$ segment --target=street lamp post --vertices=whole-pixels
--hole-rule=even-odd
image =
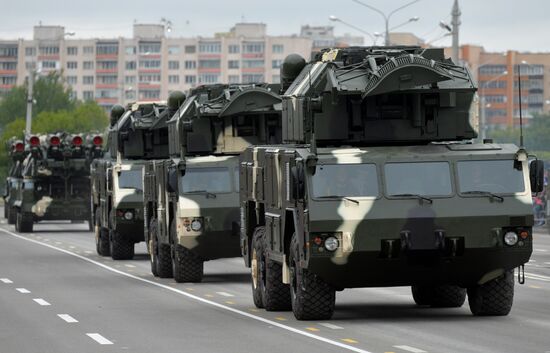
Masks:
[[[356,3],[363,6],[368,8],[378,13],[384,18],[385,24],[385,45],[388,46],[390,45],[390,37],[389,39],[390,32],[389,23],[391,16],[395,14],[397,12],[421,0],[414,0],[407,3],[395,9],[388,13],[387,14],[380,10],[359,0],[352,0]],[[409,20],[407,23],[412,21]]]
[[[329,20],[335,22],[339,22],[362,33],[366,35],[372,40],[373,44],[375,44],[376,40],[374,36],[370,33],[354,25],[344,21],[341,19],[333,15],[331,15],[330,17],[329,15]]]

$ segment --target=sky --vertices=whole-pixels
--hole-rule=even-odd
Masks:
[[[227,0],[173,1],[165,0],[62,0],[0,0],[0,11],[3,15],[0,24],[0,39],[32,38],[32,26],[39,24],[65,26],[66,31],[74,31],[77,38],[98,38],[131,37],[133,23],[160,23],[161,17],[173,22],[171,36],[178,37],[211,36],[217,32],[225,32],[237,22],[261,22],[266,24],[269,35],[289,35],[299,33],[301,25],[334,25],[336,34],[363,35],[357,31],[342,24],[329,21],[328,16],[333,15],[370,33],[384,31],[384,20],[381,15],[350,0]],[[460,43],[481,45],[488,51],[501,51],[512,50],[538,52],[550,52],[550,0],[459,0],[461,11]],[[442,20],[449,22],[453,0],[422,0],[395,13],[390,19],[390,27],[396,26],[415,16],[421,17],[418,21],[403,26],[398,31],[411,32],[427,41],[435,40],[445,33],[437,24]],[[411,0],[361,0],[387,13],[409,2]],[[433,42],[434,45],[449,46],[451,41],[449,36]],[[364,44],[371,44],[367,36]]]

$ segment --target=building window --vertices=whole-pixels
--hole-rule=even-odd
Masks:
[[[238,75],[229,75],[228,77],[228,81],[231,85],[232,84],[240,83],[240,76]]]
[[[88,85],[94,84],[94,76],[83,76],[83,84]]]
[[[83,100],[87,101],[95,99],[94,98],[94,91],[83,91]]]
[[[169,75],[168,78],[168,82],[172,84],[179,84],[179,76],[177,75]]]
[[[126,61],[125,66],[126,70],[136,70],[136,62],[134,61]]]
[[[70,99],[75,100],[77,99],[77,92],[75,91],[70,91],[69,94]]]
[[[185,53],[190,54],[196,53],[196,46],[194,45],[186,45],[185,48]]]
[[[272,78],[272,83],[280,83],[280,75],[273,75]]]
[[[56,69],[57,67],[58,62],[56,61],[42,61],[41,66],[44,69]]]
[[[272,48],[272,52],[275,53],[283,53],[284,51],[284,45],[280,44],[273,44]]]
[[[78,47],[67,47],[67,55],[73,56],[78,55]]]
[[[78,63],[75,61],[68,61],[67,64],[67,69],[77,69]]]
[[[97,69],[100,70],[113,70],[117,69],[118,63],[117,61],[99,61],[97,64]]]
[[[126,46],[125,51],[126,55],[135,55],[136,53],[136,47],[134,46]]]
[[[204,84],[219,83],[220,81],[220,75],[218,74],[203,74],[199,75],[199,83]]]
[[[117,98],[118,96],[118,90],[108,89],[106,90],[100,90],[98,93],[98,97],[101,98]]]
[[[180,66],[180,62],[178,61],[169,61],[168,64],[168,69],[173,70],[178,70]]]
[[[499,80],[500,81],[480,81],[479,84],[480,88],[494,88],[503,89],[507,87],[507,83],[508,82]]]
[[[92,61],[84,61],[83,64],[83,69],[86,70],[90,70],[94,69],[94,62]]]
[[[506,103],[507,101],[507,96],[503,95],[488,95],[484,96],[485,103]]]
[[[76,85],[77,83],[77,76],[66,76],[66,80],[67,84],[72,85]]]
[[[542,65],[520,64],[520,71],[521,75],[525,76],[536,75],[544,75],[544,65],[543,65]],[[517,73],[517,65],[514,65],[514,73]]]
[[[159,99],[160,97],[160,91],[158,90],[147,90],[143,91],[140,91],[141,100],[142,99]]]
[[[146,83],[160,83],[161,79],[161,76],[158,74],[141,74],[143,75],[139,75],[139,82]]]
[[[115,75],[110,75],[106,76],[98,76],[97,78],[98,84],[108,84],[112,85],[113,84],[117,84],[117,76]]]
[[[136,77],[134,76],[125,76],[125,83],[128,84],[135,84],[136,80]]]
[[[272,60],[272,67],[273,69],[277,69],[281,67],[282,61],[283,60]]]
[[[17,69],[17,62],[0,62],[0,68],[1,70],[5,70],[12,71]]]
[[[200,60],[199,63],[199,68],[215,69],[219,69],[221,66],[221,60],[217,59],[207,59],[205,60]]]
[[[3,85],[14,85],[16,82],[16,77],[14,76],[3,76],[5,77],[0,77],[0,84]]]
[[[196,67],[196,61],[185,61],[185,69],[195,69]]]
[[[25,68],[26,70],[30,70],[34,69],[35,65],[35,63],[33,62],[25,62]]]
[[[25,55],[28,56],[34,56],[36,55],[36,51],[35,47],[26,47],[25,50]]]
[[[228,68],[231,69],[238,69],[239,67],[239,61],[237,60],[229,60],[228,63]]]
[[[125,92],[125,98],[128,100],[135,100],[136,96],[136,92],[131,90],[129,90]]]
[[[479,74],[482,75],[502,75],[507,70],[506,65],[484,65],[480,67],[479,68]]]
[[[248,84],[249,83],[263,83],[264,81],[264,75],[262,74],[243,74],[242,77],[242,83]]]
[[[175,55],[175,54],[179,54],[180,52],[180,47],[178,46],[169,46],[168,49],[168,54]]]
[[[219,42],[204,42],[199,44],[199,52],[202,53],[220,53],[221,51],[221,43]]]
[[[161,61],[159,60],[141,60],[139,63],[140,68],[151,69],[159,69],[161,65]]]
[[[42,47],[39,47],[39,51],[41,55],[58,55],[59,53],[59,47],[55,46],[46,46]]]
[[[85,55],[89,55],[94,53],[94,47],[92,46],[84,46],[83,48],[83,52]]]
[[[263,68],[265,64],[264,61],[265,60],[243,60],[242,67],[245,68]]]
[[[97,44],[96,49],[97,56],[98,55],[114,55],[118,54],[118,44],[114,43],[106,43],[104,44]]]
[[[192,75],[186,75],[185,78],[185,83],[188,84],[195,84],[196,82],[196,76]]]
[[[239,53],[240,51],[240,46],[238,45],[232,44],[228,46],[228,51],[230,54]]]
[[[244,43],[243,44],[243,53],[263,53],[264,51],[264,43],[262,42],[246,42]]]
[[[158,42],[145,42],[139,44],[139,53],[142,54],[148,55],[149,54],[156,54],[161,52],[161,44]]]
[[[503,117],[507,115],[506,110],[502,109],[487,109],[486,112],[486,116],[490,118],[495,117]]]

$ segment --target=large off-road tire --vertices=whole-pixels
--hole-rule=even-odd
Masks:
[[[156,254],[157,252],[156,248],[157,246],[157,228],[156,219],[152,218],[150,222],[148,230],[149,232],[147,245],[150,258],[151,271],[154,276],[158,278],[158,271],[157,273],[158,263],[158,259]]]
[[[8,210],[9,208],[5,202],[4,203],[4,218],[7,219],[8,219]]]
[[[94,229],[95,233],[96,251],[100,256],[110,256],[110,250],[109,237],[108,230],[101,226],[101,210],[97,208],[95,216],[95,224]]]
[[[292,310],[297,320],[326,320],[331,318],[334,312],[335,302],[335,289],[333,288],[323,280],[300,266],[300,250],[298,241],[296,235],[294,235],[291,242],[290,249],[290,259],[291,290]]]
[[[150,251],[152,271],[153,274],[161,278],[172,278],[173,276],[172,260],[171,255],[171,248],[169,244],[165,244],[159,243],[158,238],[158,228],[156,220],[152,218],[150,228],[151,247]]]
[[[253,302],[257,308],[264,308],[262,296],[263,291],[263,281],[262,276],[264,276],[265,264],[264,256],[265,252],[264,247],[264,241],[265,227],[262,226],[255,229],[252,240],[251,249],[251,282],[253,298]]]
[[[503,316],[508,315],[512,307],[514,294],[514,272],[513,270],[505,272],[505,274],[484,284],[475,286],[468,288],[468,298],[470,309],[473,315],[480,316]]]
[[[110,230],[110,253],[113,260],[128,260],[133,259],[134,255],[134,242],[123,235],[119,233],[114,230]]]
[[[24,212],[20,210],[17,211],[16,219],[16,223],[15,227],[17,231],[23,233],[32,232],[33,230],[33,222],[34,222],[32,213],[26,212]]]
[[[17,211],[17,209],[13,207],[9,207],[8,211],[8,215],[7,220],[8,218],[8,224],[12,225],[16,223]]]
[[[423,286],[412,286],[411,288],[414,301],[418,305],[429,305],[433,307],[447,308],[460,307],[464,304],[466,296],[466,289],[453,285],[447,285],[427,286],[421,285]]]
[[[201,282],[203,277],[203,261],[194,253],[188,249],[180,245],[174,245],[173,273],[175,281],[179,283],[188,282],[195,282],[193,283]]]

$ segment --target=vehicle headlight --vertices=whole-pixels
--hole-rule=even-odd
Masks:
[[[511,231],[508,232],[504,234],[504,241],[508,246],[512,246],[516,244],[518,241],[518,236],[515,232]]]
[[[200,220],[196,219],[191,222],[191,229],[194,231],[200,231],[202,227],[202,222]]]
[[[124,219],[128,220],[132,220],[134,216],[133,214],[134,213],[130,211],[126,211],[124,214]]]
[[[334,251],[338,248],[339,244],[338,238],[331,236],[327,238],[326,238],[324,243],[324,247],[329,251]]]

